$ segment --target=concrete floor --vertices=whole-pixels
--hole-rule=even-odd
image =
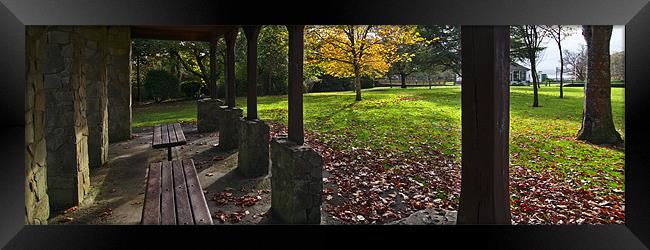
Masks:
[[[166,149],[155,149],[151,148],[152,128],[134,129],[133,140],[111,144],[109,148],[109,161],[103,166],[91,170],[91,192],[81,206],[58,212],[51,216],[49,224],[105,224],[120,225],[139,224],[143,206],[144,192],[146,184],[146,170],[149,163],[166,159]],[[239,175],[235,170],[237,163],[237,151],[221,151],[214,145],[218,143],[218,133],[198,133],[195,125],[185,123],[182,127],[188,141],[187,145],[173,148],[173,159],[186,158],[192,158],[195,163],[200,182],[205,194],[211,214],[220,211],[230,214],[234,212],[240,212],[244,215],[237,224],[273,223],[269,211],[271,200],[269,176],[253,179],[247,179]],[[219,206],[213,198],[216,194],[230,189],[234,197],[241,197],[247,195],[254,197],[259,195],[261,199],[252,206],[244,207],[236,206],[233,201]],[[222,224],[221,220],[214,218],[214,224]],[[229,220],[224,224],[230,224]]]

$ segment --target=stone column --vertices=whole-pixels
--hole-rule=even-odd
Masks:
[[[462,178],[459,209],[458,214],[458,224],[511,224],[509,185],[509,155],[508,150],[509,128],[509,27],[505,26],[462,26],[461,38],[463,79],[462,84]]]
[[[46,28],[37,26],[26,26],[26,50],[27,74],[25,128],[25,191],[25,224],[47,224],[50,210],[49,203],[49,197],[47,191],[47,166],[46,157],[47,151],[45,138],[43,132],[44,126],[45,94],[43,74],[44,61],[47,38]]]
[[[197,101],[197,129],[199,133],[214,132],[219,131],[219,107],[224,104],[220,99],[205,98]]]
[[[285,223],[296,224],[320,224],[321,217],[320,208],[322,201],[322,192],[323,188],[322,175],[322,169],[323,161],[321,156],[309,146],[296,144],[285,137],[275,137],[271,143],[271,157],[272,163],[271,174],[272,208],[273,216]]]
[[[322,201],[322,169],[323,161],[321,156],[312,148],[307,145],[303,145],[304,139],[302,113],[302,89],[303,67],[303,40],[304,26],[287,26],[289,34],[289,137],[275,137],[271,144],[271,155],[272,165],[271,172],[272,208],[273,216],[286,223],[299,224],[320,224],[320,208]]]
[[[238,164],[238,169],[244,176],[251,177],[257,177],[267,175],[269,170],[269,127],[262,121],[257,119],[257,98],[256,94],[257,78],[257,40],[260,29],[260,26],[246,26],[244,29],[247,41],[247,73],[248,79],[247,94],[247,114],[246,118],[240,118],[240,123],[239,134],[240,138]]]
[[[44,121],[44,136],[47,142],[47,155],[46,159],[48,171],[47,175],[48,191],[51,209],[56,210],[78,205],[89,191],[88,151],[87,145],[88,135],[88,128],[86,116],[86,87],[83,79],[82,62],[82,51],[83,43],[78,28],[64,27],[51,27],[47,34],[46,57],[43,70],[45,90]]]
[[[197,101],[197,129],[199,133],[211,132],[215,132],[219,130],[219,107],[223,105],[223,101],[217,99],[218,97],[217,90],[218,92],[216,81],[217,69],[216,65],[217,61],[217,53],[216,49],[218,37],[216,32],[211,33],[210,46],[210,77],[208,85],[210,92],[210,98],[205,98]]]
[[[80,28],[80,33],[84,40],[82,46],[82,61],[83,79],[86,83],[87,99],[87,115],[89,131],[88,138],[88,150],[89,164],[90,168],[102,166],[108,159],[108,85],[107,76],[107,65],[106,61],[107,53],[106,41],[107,37],[107,27],[102,27],[84,26]]]
[[[108,27],[107,52],[108,50],[107,67],[109,106],[108,116],[109,122],[108,126],[110,142],[117,142],[131,139],[131,89],[130,72],[131,68],[130,57],[131,50],[130,27]]]
[[[219,149],[226,150],[237,149],[239,145],[239,119],[242,115],[243,111],[235,106],[236,91],[235,86],[235,43],[238,32],[238,28],[234,28],[225,35],[225,39],[227,47],[226,60],[226,106],[221,106],[219,110]]]
[[[242,116],[243,111],[239,108],[234,107],[232,108],[225,106],[220,106],[218,110],[219,124],[219,141],[218,145],[219,149],[224,150],[228,150],[237,149],[239,146],[239,137],[240,139],[239,131],[240,119]]]

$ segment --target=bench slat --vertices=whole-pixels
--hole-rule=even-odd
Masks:
[[[161,136],[161,125],[157,125],[154,127],[153,138],[153,145],[154,147],[162,143]]]
[[[177,138],[179,143],[182,142],[184,144],[186,143],[186,139],[183,132],[182,128],[179,123],[172,124],[175,128]]]
[[[168,127],[165,123],[163,126],[162,124],[162,133],[161,131],[162,137],[162,144],[168,144],[169,142],[169,138]]]
[[[184,159],[182,163],[186,178],[187,182],[187,187],[191,204],[192,210],[194,217],[194,223],[198,225],[209,225],[213,223],[205,198],[199,182],[197,173],[192,159]]]
[[[196,170],[192,159],[168,161],[153,163],[149,166],[145,200],[142,215],[142,224],[156,224],[171,225],[178,224],[182,225],[201,224],[212,224],[212,219],[203,192],[201,188]]]
[[[181,162],[177,160],[172,162],[173,167],[174,183],[175,188],[174,192],[175,196],[177,216],[177,225],[190,225],[194,224],[193,218],[186,186],[185,176]]]
[[[141,222],[145,225],[160,224],[160,211],[161,191],[160,187],[161,175],[161,167],[162,163],[158,162],[156,163],[152,163],[149,169],[147,184],[147,189],[145,195],[145,199]]]
[[[161,209],[161,224],[166,225],[176,225],[176,216],[174,196],[173,176],[171,162],[165,160],[162,164],[162,182]]]
[[[169,124],[167,125],[168,129],[168,133],[169,141],[170,144],[174,144],[177,143],[177,138],[175,130],[175,126],[172,125],[174,124]]]

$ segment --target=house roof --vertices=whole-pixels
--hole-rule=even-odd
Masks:
[[[510,68],[513,69],[525,69],[526,71],[530,71],[530,69],[517,63],[512,62],[510,65]]]

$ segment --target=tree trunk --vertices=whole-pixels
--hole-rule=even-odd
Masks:
[[[272,79],[271,71],[269,69],[268,76],[268,80],[269,81],[265,82],[264,87],[265,91],[265,95],[270,95],[270,87]]]
[[[560,41],[559,43],[558,41],[558,45],[560,52],[560,65],[561,63],[560,72],[560,98],[563,98],[563,71],[564,65],[563,54]]]
[[[401,88],[406,88],[406,84],[405,79],[406,81],[406,75],[401,73],[400,72]]]
[[[355,100],[357,101],[361,101],[362,100],[361,95],[361,85],[359,73],[359,69],[356,67],[355,66],[354,73],[354,81],[356,96]]]
[[[583,28],[583,34],[588,46],[587,75],[584,92],[585,92],[582,127],[578,133],[577,139],[596,144],[617,144],[623,141],[620,135],[615,129],[612,116],[611,105],[610,60],[609,49],[610,51],[610,41],[612,30],[612,26],[593,26],[585,25]]]
[[[136,71],[137,89],[137,102],[141,102],[141,82],[140,77],[140,60],[136,60]]]
[[[360,101],[362,100],[361,95],[361,85],[359,77],[355,75],[354,80],[355,89],[356,95],[355,99],[356,101]]]
[[[177,61],[174,65],[174,71],[176,75],[177,79],[179,83],[182,82],[182,76],[180,68],[180,64],[179,66]]]
[[[392,76],[389,76],[389,85],[391,89],[392,87]]]
[[[535,55],[533,54],[534,55],[529,58],[531,62],[531,75],[533,83],[534,99],[533,103],[533,107],[539,107],[538,92],[538,87],[539,87],[537,75],[536,71],[536,67],[535,62],[536,64]]]

